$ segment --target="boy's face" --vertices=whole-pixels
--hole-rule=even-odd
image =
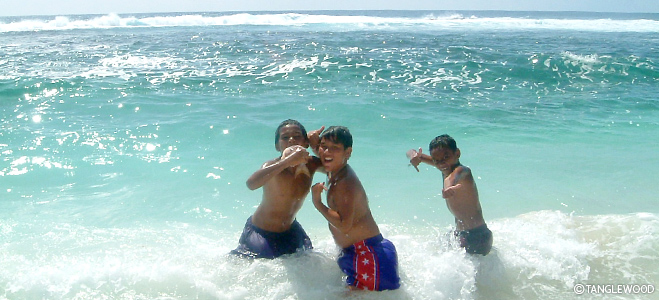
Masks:
[[[291,146],[298,145],[308,149],[309,144],[298,125],[287,125],[282,127],[279,132],[280,134],[276,144],[276,148],[278,151],[282,151]]]
[[[351,155],[352,147],[349,147],[344,149],[344,145],[340,143],[336,143],[324,138],[320,140],[319,151],[320,158],[324,167],[327,172],[334,172],[338,171],[347,164],[347,162]]]
[[[434,166],[443,172],[447,171],[451,171],[451,167],[456,165],[458,163],[460,155],[460,151],[461,150],[457,149],[453,151],[447,148],[443,148],[439,147],[441,148],[436,148],[431,151],[430,155],[432,158]]]

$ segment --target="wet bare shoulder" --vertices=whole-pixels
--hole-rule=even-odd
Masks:
[[[315,156],[311,156],[308,162],[307,163],[307,167],[311,173],[312,174],[317,171],[321,172],[322,173],[327,173],[322,165],[322,162],[319,157]]]

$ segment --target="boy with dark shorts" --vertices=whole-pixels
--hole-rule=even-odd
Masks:
[[[252,190],[263,187],[262,201],[252,216],[248,218],[239,242],[239,246],[230,253],[248,257],[273,259],[285,254],[292,254],[299,250],[312,249],[312,244],[307,234],[295,218],[310,190],[313,175],[322,165],[318,157],[310,156],[306,149],[312,144],[317,145],[319,140],[319,134],[324,128],[307,133],[304,127],[297,121],[289,119],[281,123],[278,127],[275,134],[275,149],[281,152],[281,156],[264,163],[261,168],[251,175],[246,184]]]
[[[318,149],[318,154],[328,175],[327,183],[316,183],[312,188],[312,199],[315,207],[328,221],[329,228],[337,245],[342,248],[338,261],[339,267],[347,276],[347,283],[351,289],[373,290],[377,291],[399,289],[400,283],[396,249],[391,242],[383,238],[369,208],[367,196],[363,187],[357,175],[347,163],[352,151],[352,136],[346,127],[338,126],[332,126],[320,135],[320,145]],[[321,193],[327,189],[327,206],[322,202]]]
[[[478,194],[477,187],[470,169],[459,162],[461,153],[454,139],[448,135],[444,134],[437,137],[431,141],[429,147],[430,155],[423,154],[421,148],[417,151],[413,149],[406,152],[411,164],[419,171],[418,165],[422,162],[435,166],[442,172],[443,182],[442,197],[446,199],[447,206],[455,217],[456,227],[455,236],[459,238],[461,246],[465,248],[467,253],[486,255],[490,252],[493,240],[492,233],[488,228],[484,220]]]

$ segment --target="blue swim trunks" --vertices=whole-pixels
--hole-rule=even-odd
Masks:
[[[295,253],[299,249],[304,250],[313,249],[312,244],[310,239],[299,223],[295,219],[290,229],[284,232],[279,233],[266,231],[253,225],[250,216],[247,221],[239,241],[239,245],[236,249],[231,251],[232,254],[253,258],[264,258],[273,259],[282,255]]]
[[[397,253],[394,245],[389,240],[385,239],[380,234],[371,238],[362,241],[343,249],[338,259],[338,264],[341,269],[347,276],[346,284],[360,289],[376,291],[387,290],[394,290],[400,288],[400,279],[398,273],[398,268]]]

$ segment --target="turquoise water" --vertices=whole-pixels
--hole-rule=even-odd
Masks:
[[[655,14],[617,14],[489,12],[364,12],[166,14],[0,18],[0,250],[0,297],[11,299],[382,299],[563,299],[576,297],[573,287],[578,284],[658,284],[659,225],[656,174],[659,170],[659,101],[659,16]],[[243,183],[263,162],[279,155],[274,148],[274,128],[288,117],[301,121],[309,130],[331,125],[349,126],[356,140],[350,162],[366,188],[374,215],[384,234],[398,246],[403,287],[397,292],[346,295],[335,259],[337,252],[322,216],[307,202],[297,216],[317,248],[311,253],[270,261],[244,261],[225,257],[236,245],[245,220],[259,203],[261,191],[249,191]],[[403,154],[411,148],[427,147],[430,140],[443,132],[455,137],[462,152],[461,162],[471,167],[476,177],[485,217],[495,236],[493,254],[476,259],[448,246],[445,235],[454,222],[440,195],[441,172],[425,166],[417,174]],[[607,295],[611,297],[646,299],[648,295]]]

